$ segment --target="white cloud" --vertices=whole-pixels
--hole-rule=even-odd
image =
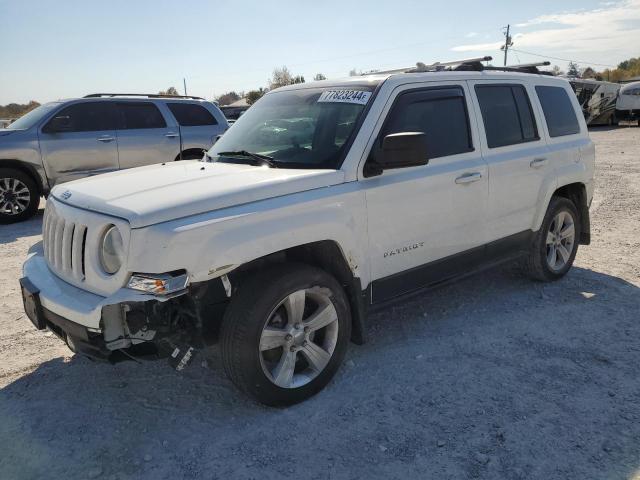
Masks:
[[[640,41],[640,0],[626,0],[622,1],[601,3],[598,9],[542,15],[516,26],[523,29],[531,29],[514,36],[514,48],[526,50],[546,49],[564,53],[584,53],[597,55],[598,58],[626,58],[637,55],[638,45]],[[451,50],[461,52],[481,52],[494,51],[500,48],[502,42],[458,45]]]
[[[478,33],[476,32],[470,32],[465,35],[465,38],[472,38],[478,36]]]

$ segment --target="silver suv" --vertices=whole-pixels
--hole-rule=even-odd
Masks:
[[[46,196],[54,185],[84,177],[121,169],[177,160],[202,158],[203,154],[229,126],[227,120],[217,106],[198,97],[109,93],[89,95],[83,98],[47,103],[30,112],[0,132],[0,225],[26,220],[37,211],[40,196]]]

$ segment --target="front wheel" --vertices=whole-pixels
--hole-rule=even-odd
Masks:
[[[552,197],[540,229],[537,233],[525,264],[527,272],[534,279],[547,282],[559,279],[567,273],[573,264],[577,251],[581,228],[578,213],[574,203],[564,197]]]
[[[274,406],[290,405],[304,400],[318,392],[331,380],[343,360],[350,336],[351,326],[350,310],[343,288],[332,276],[317,268],[299,264],[285,264],[261,271],[241,283],[226,311],[222,326],[222,358],[226,373],[237,387],[263,404]]]
[[[36,184],[30,176],[19,170],[11,168],[0,168],[0,224],[9,224],[19,222],[27,219],[33,216],[37,211],[39,204],[39,199],[40,195]]]

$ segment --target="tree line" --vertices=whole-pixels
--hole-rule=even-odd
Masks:
[[[32,100],[26,104],[11,103],[4,106],[0,105],[0,118],[4,119],[8,119],[17,118],[41,105],[36,101]]]
[[[619,63],[617,68],[598,71],[590,66],[582,68],[575,62],[570,62],[566,72],[562,71],[558,66],[554,66],[551,72],[555,75],[566,75],[572,77],[614,82],[624,81],[634,77],[640,76],[640,57],[634,57]],[[301,75],[295,75],[285,66],[274,69],[265,87],[261,87],[246,92],[242,91],[230,91],[214,97],[216,102],[221,106],[228,105],[245,97],[248,104],[251,105],[269,91],[273,89],[292,84],[305,83],[305,78]],[[41,105],[36,101],[32,100],[26,104],[11,103],[0,107],[0,118],[17,118]],[[166,90],[158,92],[162,94],[179,95],[178,90],[172,86]],[[328,77],[321,73],[314,75],[314,81],[324,80]],[[351,76],[360,75],[362,71],[354,68],[347,73]]]

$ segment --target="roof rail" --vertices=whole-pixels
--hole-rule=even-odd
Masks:
[[[158,98],[183,98],[200,100],[204,100],[204,98],[195,96],[185,95],[158,94],[151,94],[129,93],[96,93],[92,94],[86,95],[82,98],[90,98],[113,97],[135,97]]]
[[[437,62],[427,65],[421,62],[416,63],[416,66],[380,71],[374,71],[363,73],[362,75],[386,74],[403,73],[415,73],[446,70],[445,67],[478,65],[482,66],[481,62],[486,61],[490,61],[494,58],[490,56],[480,57],[453,61],[441,62]]]
[[[486,66],[481,63],[492,61],[492,56],[485,56],[474,58],[444,62],[437,62],[427,65],[418,61],[415,67],[402,68],[382,71],[374,71],[363,73],[363,75],[384,74],[411,73],[449,71],[500,71],[548,75],[552,75],[552,73],[538,70],[538,66],[549,66],[551,62],[547,61],[507,66],[502,67],[498,66]]]

